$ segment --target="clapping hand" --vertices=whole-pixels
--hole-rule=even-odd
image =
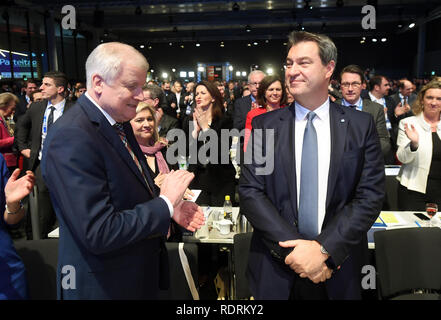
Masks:
[[[209,127],[209,118],[208,113],[207,111],[203,111],[202,108],[198,107],[197,106],[194,110],[194,118],[197,122],[199,127],[203,130],[208,129]]]
[[[408,103],[404,104],[404,106],[401,102],[395,107],[394,112],[396,117],[398,117],[407,113],[410,109],[410,107]]]
[[[180,225],[186,229],[193,232],[202,227],[205,222],[204,214],[201,208],[194,202],[186,201],[181,200],[175,208],[174,206],[174,213],[172,219],[176,221]]]
[[[173,170],[166,175],[161,184],[160,190],[160,194],[165,196],[172,204],[174,208],[179,204],[183,197],[190,183],[194,177],[194,174],[184,170],[179,170],[175,171]]]
[[[6,202],[11,209],[14,204],[18,206],[19,202],[31,192],[35,182],[35,178],[32,171],[26,171],[26,175],[17,180],[20,173],[20,169],[15,169],[8,181],[5,187],[5,192]]]
[[[404,125],[404,129],[407,137],[411,140],[411,143],[414,148],[418,148],[419,142],[419,135],[413,124],[410,125],[410,129],[409,126],[406,122]]]

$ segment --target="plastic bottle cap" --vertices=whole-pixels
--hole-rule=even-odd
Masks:
[[[226,195],[225,198],[225,200],[229,201],[230,200],[230,196],[228,195]]]

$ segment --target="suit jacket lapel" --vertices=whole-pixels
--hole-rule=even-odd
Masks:
[[[334,103],[330,103],[330,107],[329,111],[330,117],[331,145],[331,155],[328,179],[328,185],[326,201],[326,209],[328,210],[337,179],[344,149],[345,145],[347,128],[348,124],[348,120],[345,116],[343,108]]]
[[[146,178],[151,190],[155,193],[156,188],[152,187],[155,185],[150,173],[147,162],[144,155],[141,150],[137,141],[135,137],[131,126],[129,122],[124,123],[124,130],[126,134],[127,141],[135,155],[138,159],[142,168],[145,178]],[[140,171],[135,165],[137,171],[137,175],[145,182]],[[133,160],[130,155],[131,162],[135,164]]]
[[[127,149],[122,142],[121,139],[115,129],[111,126],[109,122],[105,117],[87,97],[83,96],[77,101],[80,105],[88,115],[91,121],[97,124],[97,131],[110,143],[117,153],[140,181],[147,188],[145,181],[140,171],[129,153]],[[129,143],[133,150],[133,141]],[[149,174],[146,172],[146,179]],[[144,161],[140,160],[141,164]],[[126,129],[127,122],[125,126]]]
[[[41,146],[42,139],[41,136],[43,125],[44,114],[46,110],[48,102],[47,100],[43,100],[41,103],[39,110],[38,110],[36,122],[38,124],[37,129],[38,127],[38,132],[37,130],[39,145]]]
[[[275,153],[282,156],[282,162],[288,182],[289,194],[290,194],[292,207],[294,211],[294,218],[297,219],[297,195],[296,172],[295,149],[295,109],[293,103],[289,108],[285,108],[286,112],[281,113],[281,124],[279,128],[276,132],[276,138],[277,147]],[[280,134],[277,134],[278,130]]]

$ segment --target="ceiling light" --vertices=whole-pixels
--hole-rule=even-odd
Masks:
[[[413,23],[409,24],[409,28],[411,28],[415,27],[415,23],[411,22]]]
[[[200,47],[200,43],[196,43],[196,45],[195,43],[196,47]]]
[[[248,25],[246,25],[245,28],[246,32],[251,32],[251,27]]]
[[[140,47],[142,50],[145,46],[144,45],[140,45]]]
[[[386,42],[387,40],[387,38],[382,38],[381,40],[382,42]]]
[[[378,39],[374,38],[373,37],[372,42],[377,42],[377,40]]]

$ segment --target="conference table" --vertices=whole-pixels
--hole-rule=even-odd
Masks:
[[[199,237],[198,233],[185,235],[183,237],[183,242],[196,243],[201,243],[219,245],[219,249],[227,253],[228,261],[228,273],[229,277],[228,292],[228,297],[235,300],[235,278],[233,252],[234,240],[234,235],[243,232],[239,225],[239,217],[240,207],[234,207],[232,212],[233,220],[237,222],[231,232],[226,235],[221,234],[216,228],[210,227],[209,229],[208,236]],[[414,211],[382,211],[379,217],[368,233],[368,241],[369,249],[374,250],[375,247],[373,234],[380,230],[387,230],[399,228],[428,227],[428,221],[422,219],[416,216]],[[208,225],[212,226],[213,216],[219,214],[221,217],[223,213],[223,208],[219,207],[209,208],[211,207],[203,207]],[[441,212],[431,219],[434,227],[441,227]],[[49,234],[49,238],[58,238],[59,232],[58,228]],[[426,216],[425,212],[419,212]]]

